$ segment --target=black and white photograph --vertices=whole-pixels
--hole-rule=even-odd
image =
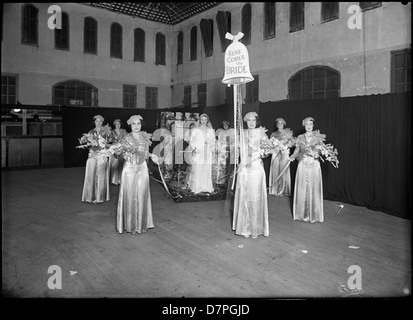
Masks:
[[[137,298],[142,304],[155,303],[150,315],[155,319],[231,317],[262,319],[263,309],[273,313],[277,301],[403,299],[411,298],[412,131],[411,82],[411,2],[161,2],[51,3],[2,3],[2,45],[1,64],[2,86],[1,128],[2,198],[2,298],[75,298]]]

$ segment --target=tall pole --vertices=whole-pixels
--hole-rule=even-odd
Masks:
[[[237,170],[237,165],[238,161],[237,152],[238,151],[237,146],[237,136],[238,132],[237,127],[237,110],[238,96],[237,98],[238,90],[238,84],[234,84],[233,87],[233,100],[234,108],[233,106],[234,112],[234,123],[235,137],[234,141],[235,149],[234,147],[235,152],[235,156],[234,173],[238,171]],[[231,188],[233,191],[235,180],[235,175],[236,177],[235,173],[233,176],[232,186]]]

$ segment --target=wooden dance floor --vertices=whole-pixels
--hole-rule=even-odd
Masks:
[[[118,186],[111,186],[111,201],[101,204],[81,203],[81,197],[85,167],[2,172],[2,268],[3,296],[20,297],[138,297],[147,298],[170,297],[259,297],[263,298],[354,297],[401,297],[409,295],[411,290],[411,221],[344,203],[342,210],[338,214],[340,202],[324,200],[325,223],[309,224],[292,220],[291,198],[268,196],[270,236],[253,239],[235,235],[231,228],[231,220],[224,201],[176,203],[166,197],[163,186],[151,179],[151,188],[155,228],[141,235],[117,234],[115,227]],[[48,267],[58,265],[62,271],[62,289],[48,289]],[[355,271],[347,272],[351,265],[360,266],[362,289],[348,288],[348,281]]]

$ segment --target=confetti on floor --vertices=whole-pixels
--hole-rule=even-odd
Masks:
[[[358,249],[361,247],[355,246],[350,246],[347,248],[354,249]]]
[[[77,273],[77,271],[69,271],[71,276],[72,275],[73,275]]]

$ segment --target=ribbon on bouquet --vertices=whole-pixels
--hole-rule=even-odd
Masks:
[[[267,190],[277,182],[278,180],[284,173],[290,165],[292,161],[293,160],[289,160],[285,167],[282,170],[275,180],[273,180],[273,181],[269,187],[268,186]]]

